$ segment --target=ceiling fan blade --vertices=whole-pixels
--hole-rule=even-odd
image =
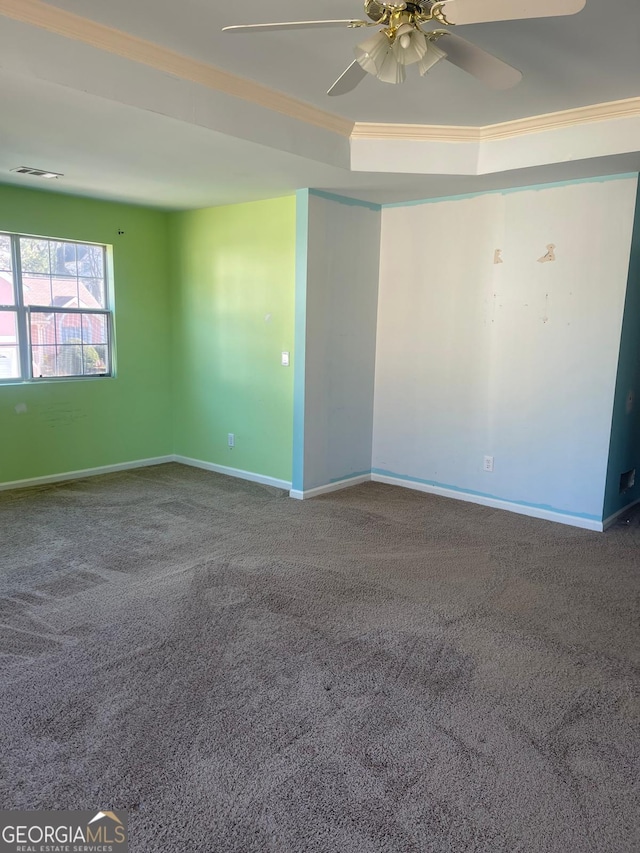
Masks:
[[[271,23],[240,25],[229,26],[223,28],[222,32],[237,33],[257,32],[266,31],[281,31],[312,28],[318,28],[347,27],[356,28],[374,25],[369,22],[358,20],[344,19],[346,20],[334,20],[289,22]]]
[[[468,41],[447,31],[437,41],[437,46],[445,51],[447,60],[468,73],[474,76],[493,89],[508,89],[518,84],[522,78],[521,72],[489,53]]]
[[[355,60],[336,81],[328,91],[327,95],[334,96],[343,95],[353,90],[367,75],[367,71]]]
[[[451,24],[462,25],[489,22],[571,15],[578,13],[586,6],[586,0],[447,0],[443,6],[443,11],[447,19]]]

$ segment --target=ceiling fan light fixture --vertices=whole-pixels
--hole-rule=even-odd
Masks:
[[[398,61],[393,51],[390,51],[384,60],[378,72],[377,77],[382,82],[393,84],[403,83],[406,78],[405,66]]]
[[[435,65],[447,56],[446,52],[441,49],[431,40],[428,44],[425,54],[419,61],[418,69],[421,76],[425,76]]]
[[[406,63],[399,58],[404,51],[398,47],[397,40],[386,30],[381,30],[373,37],[358,45],[355,49],[356,60],[364,70],[383,82],[394,84],[402,83],[406,78],[405,67]],[[410,60],[418,61],[418,58]],[[411,45],[408,50],[411,51]]]
[[[403,65],[410,65],[418,62],[424,57],[428,50],[427,41],[425,34],[416,28],[409,25],[404,25],[397,32],[392,48],[397,61]]]
[[[385,61],[392,51],[392,45],[385,31],[381,30],[376,35],[356,46],[355,51],[356,59],[363,69],[372,75],[377,77]]]

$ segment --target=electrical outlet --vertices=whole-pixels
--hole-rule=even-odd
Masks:
[[[486,472],[494,472],[494,456],[484,456],[483,469]]]
[[[235,446],[235,434],[229,432],[228,437],[228,447],[232,450]]]

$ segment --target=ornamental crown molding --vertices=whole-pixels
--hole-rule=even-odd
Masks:
[[[591,105],[484,126],[452,126],[405,124],[383,124],[356,122],[351,135],[351,139],[438,142],[481,142],[501,140],[597,122],[640,117],[640,97]]]

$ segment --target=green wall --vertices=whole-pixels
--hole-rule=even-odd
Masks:
[[[168,255],[168,214],[154,210],[0,185],[0,230],[112,245],[115,288],[117,377],[111,378],[0,385],[0,482],[9,482],[166,455],[172,453],[170,329]],[[17,414],[15,406],[26,403],[27,413]]]
[[[292,478],[293,359],[290,368],[281,367],[281,351],[293,352],[294,327],[296,211],[295,196],[265,201],[172,214],[173,280],[181,284],[173,290],[172,316],[175,331],[174,364],[174,401],[175,453],[187,457],[288,481]],[[235,433],[236,447],[231,451],[227,443],[228,433]]]

